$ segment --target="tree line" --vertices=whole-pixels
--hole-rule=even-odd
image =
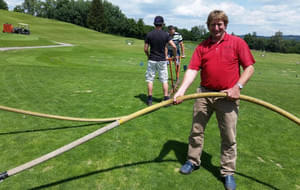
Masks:
[[[295,40],[285,40],[283,37],[283,33],[279,31],[269,38],[261,37],[260,37],[256,35],[256,31],[251,34],[250,33],[244,36],[244,39],[248,44],[251,49],[266,51],[274,52],[289,53],[300,53],[300,42]]]
[[[8,6],[6,2],[4,0],[0,0],[0,9],[8,10]]]

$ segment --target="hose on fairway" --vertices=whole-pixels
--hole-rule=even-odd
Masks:
[[[70,117],[54,115],[41,113],[29,111],[3,106],[0,105],[0,110],[12,112],[21,114],[28,115],[45,118],[60,120],[74,121],[85,122],[106,122],[115,121],[122,118],[122,117],[104,118],[82,118]]]
[[[129,115],[123,117],[93,132],[70,143],[49,153],[42,156],[36,159],[2,173],[0,173],[0,181],[1,181],[7,178],[37,165],[57,156],[74,148],[102,134],[110,130],[119,126],[124,123],[140,116],[158,109],[173,103],[173,99],[171,99],[154,105],[143,109]],[[260,105],[280,114],[294,122],[300,126],[300,119],[288,112],[282,109],[267,102],[251,97],[243,95],[240,95],[240,99],[246,101]],[[187,100],[199,98],[212,97],[227,97],[226,93],[195,93],[197,94],[192,94],[184,96],[178,98],[178,100]]]

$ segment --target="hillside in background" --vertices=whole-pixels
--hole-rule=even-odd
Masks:
[[[281,37],[285,40],[291,40],[300,41],[300,35],[284,35]],[[272,38],[270,37],[272,36],[262,36],[258,35],[257,38],[268,39]],[[242,38],[243,38],[246,36],[244,35],[238,35]]]
[[[91,44],[95,43],[99,43],[106,40],[111,38],[113,35],[101,33],[93,30],[68,23],[54,20],[36,17],[27,14],[7,11],[3,10],[0,10],[0,27],[2,32],[4,22],[5,23],[9,23],[15,26],[19,23],[24,23],[29,24],[31,33],[29,36],[24,35],[20,36],[16,36],[16,39],[24,38],[24,40],[34,40],[49,41],[46,43],[57,42],[63,42],[72,44],[77,45],[82,44],[80,45],[85,45],[88,40]],[[114,44],[115,41],[119,39],[123,43],[125,44],[124,37],[114,36],[113,40],[107,44],[107,45]],[[4,40],[5,38],[3,33],[1,32],[0,40]],[[9,34],[10,41],[12,40],[12,36],[17,34]]]
[[[288,40],[293,40],[300,41],[300,35],[283,35],[283,39]]]

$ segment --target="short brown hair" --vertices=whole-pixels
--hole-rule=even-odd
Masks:
[[[224,23],[226,27],[229,22],[228,17],[225,13],[224,11],[220,10],[215,10],[211,12],[210,13],[208,16],[206,24],[207,24],[207,27],[209,27],[210,23],[214,20],[222,20]]]

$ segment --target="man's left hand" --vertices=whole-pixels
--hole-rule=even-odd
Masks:
[[[235,86],[229,89],[221,91],[222,92],[226,93],[228,98],[234,100],[239,99],[240,95],[240,89],[238,85],[235,85]]]

